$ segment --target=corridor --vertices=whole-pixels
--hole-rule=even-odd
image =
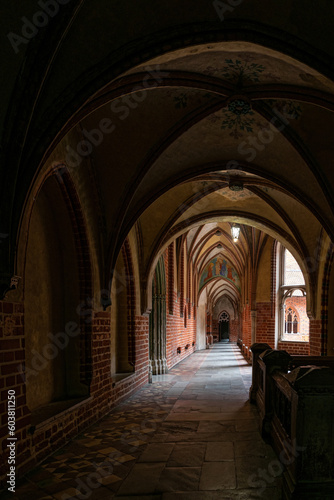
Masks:
[[[153,384],[147,385],[135,395],[112,411],[109,415],[53,455],[41,466],[28,474],[12,499],[54,499],[63,500],[71,498],[88,499],[135,498],[143,500],[159,499],[164,500],[227,500],[256,498],[280,500],[280,477],[274,479],[270,472],[270,463],[277,459],[271,448],[263,442],[257,429],[257,411],[248,402],[248,392],[251,381],[251,368],[245,361],[236,344],[218,343],[209,350],[197,351],[176,366],[168,374],[153,376]]]
[[[296,487],[302,497],[334,487],[334,435],[331,380],[314,381],[314,394],[323,406],[312,404],[306,421],[293,384],[287,393],[275,383],[272,400],[266,383],[258,393],[260,403],[265,388],[264,425],[274,416],[271,436],[288,472],[283,476],[281,463],[259,436],[256,409],[248,404],[252,344],[265,344],[280,353],[307,363],[331,363],[334,352],[334,132],[334,2],[233,0],[140,2],[133,0],[26,0],[22,2],[2,2],[2,60],[6,73],[0,93],[0,420],[0,499],[134,498],[151,499],[277,499],[281,481],[290,497]],[[296,447],[305,445],[307,452],[301,456]],[[312,372],[299,383],[311,383]],[[325,388],[332,406],[324,402]]]

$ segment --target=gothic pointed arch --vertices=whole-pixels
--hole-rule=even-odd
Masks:
[[[24,266],[23,289],[27,314],[25,319],[26,339],[27,347],[25,365],[27,404],[33,415],[33,422],[38,422],[44,418],[39,409],[54,402],[75,400],[89,395],[93,372],[92,365],[92,336],[93,318],[91,303],[93,297],[92,284],[92,263],[85,219],[76,187],[65,165],[61,165],[55,170],[49,171],[39,182],[34,191],[35,195],[25,215],[25,229],[28,235],[24,248],[20,249]]]

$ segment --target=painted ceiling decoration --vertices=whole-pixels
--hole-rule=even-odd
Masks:
[[[312,246],[318,235],[320,222],[329,235],[333,233],[331,164],[333,155],[332,140],[329,134],[325,136],[316,124],[321,123],[326,130],[333,130],[334,112],[334,84],[324,73],[291,56],[250,41],[220,40],[175,48],[165,53],[154,50],[129,69],[116,67],[111,80],[103,77],[89,97],[83,89],[78,98],[82,106],[76,115],[70,116],[69,98],[64,92],[52,98],[58,87],[72,92],[66,77],[72,72],[56,73],[65,80],[62,84],[55,79],[51,68],[47,80],[41,77],[36,119],[24,136],[25,151],[17,159],[19,171],[7,170],[8,186],[12,177],[22,183],[13,224],[19,225],[20,216],[19,209],[24,202],[23,178],[35,178],[31,165],[38,165],[44,154],[49,164],[67,157],[64,151],[73,151],[80,157],[81,169],[70,169],[70,173],[81,186],[83,170],[87,171],[96,184],[94,203],[85,199],[85,203],[99,204],[101,216],[97,222],[103,229],[104,239],[99,252],[113,268],[123,240],[140,217],[143,281],[147,282],[157,252],[173,237],[189,232],[189,254],[198,270],[217,257],[221,248],[242,278],[245,261],[259,231],[267,231],[271,237],[280,237],[302,256],[314,253]],[[232,244],[229,225],[234,222],[254,227],[252,237],[245,231],[237,245]],[[235,177],[240,177],[245,189],[238,192],[227,188]],[[94,88],[95,81],[89,82],[79,77],[91,74],[78,65],[76,79]],[[15,198],[12,192],[4,190],[2,203],[4,208]],[[10,130],[5,144],[17,144],[22,139]],[[270,121],[278,113],[286,117],[290,126],[280,127],[280,121]],[[219,285],[231,288],[235,281],[227,276],[224,280],[216,280]],[[8,238],[1,238],[0,252],[16,246],[7,244]],[[223,231],[221,237],[211,234],[213,223]],[[93,151],[88,155],[81,147],[85,140]],[[157,77],[148,73],[147,66],[157,68]],[[56,122],[48,112],[53,106],[57,111]],[[122,107],[110,107],[116,99],[121,99]],[[5,158],[13,158],[15,151],[9,148]],[[112,120],[112,127],[102,130],[107,120]],[[0,233],[9,235],[9,227],[4,225]],[[300,225],[295,221],[299,217],[309,223]],[[210,281],[210,269],[202,280]],[[77,88],[71,98],[77,99]],[[14,114],[8,124],[15,123]],[[51,146],[49,137],[56,137]],[[149,86],[143,91],[143,82]],[[26,177],[19,174],[27,171]]]
[[[225,79],[229,80],[235,84],[236,86],[240,88],[244,86],[244,83],[256,83],[260,81],[259,77],[266,67],[261,64],[253,63],[249,63],[249,61],[242,61],[238,59],[234,60],[230,59],[225,59],[226,66],[222,67],[222,75]]]
[[[188,97],[186,93],[182,92],[182,93],[176,96],[174,96],[173,101],[174,99],[175,108],[183,108],[187,107],[188,103]]]
[[[205,73],[228,80],[240,88],[251,83],[258,83],[262,74],[263,74],[267,67],[258,62],[259,58],[254,54],[249,53],[247,54],[237,55],[236,59],[229,58],[221,59],[224,65],[219,64],[207,66],[203,71]],[[267,76],[272,76],[268,70],[267,72]]]
[[[256,130],[261,130],[270,126],[259,114],[252,110],[251,104],[244,96],[239,96],[230,100],[227,106],[219,111],[208,116],[207,120],[214,124],[221,122],[220,129],[229,131],[229,135],[236,139],[244,137],[246,133],[252,133]],[[177,93],[169,91],[167,95],[173,100],[173,105],[175,109],[182,109],[203,105],[203,98],[210,102],[215,97],[208,93],[194,92],[181,92]],[[302,113],[302,109],[300,105],[292,101],[282,100],[268,100],[267,102],[270,106],[275,114],[288,121],[293,120],[298,120]]]
[[[302,113],[302,109],[299,103],[289,100],[268,100],[268,103],[272,108],[274,112],[279,112],[285,117],[290,120],[298,120]]]
[[[172,100],[174,108],[177,109],[184,109],[190,106],[201,106],[205,102],[210,101],[215,99],[215,97],[212,93],[196,90],[192,90],[187,88],[183,88],[185,89],[180,91],[175,91],[175,89],[166,91],[166,95]]]
[[[243,136],[243,132],[253,132],[253,125],[255,120],[254,113],[251,109],[250,104],[245,100],[239,98],[234,100],[229,103],[228,108],[224,108],[223,112],[226,118],[222,122],[221,129],[227,129],[232,131],[228,134],[237,139]]]
[[[209,261],[205,267],[201,275],[199,286],[199,291],[210,281],[218,277],[224,278],[228,281],[234,284],[240,292],[240,279],[238,274],[235,269],[227,259],[221,256],[217,256]]]

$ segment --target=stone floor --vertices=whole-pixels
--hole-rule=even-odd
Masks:
[[[236,344],[218,343],[211,350],[198,351],[179,364],[166,375],[153,377],[153,384],[147,385],[134,396],[119,406],[101,421],[79,436],[26,476],[23,484],[18,487],[15,495],[11,494],[8,498],[29,500],[46,499],[66,500],[72,498],[84,499],[201,500],[232,500],[261,499],[280,500],[280,476],[274,473],[277,459],[271,448],[262,441],[258,429],[256,409],[248,403],[248,391],[251,381],[251,367],[245,362]]]

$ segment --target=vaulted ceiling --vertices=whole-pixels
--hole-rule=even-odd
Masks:
[[[267,234],[282,241],[300,261],[315,253],[320,240],[334,236],[333,173],[334,89],[332,63],[334,48],[330,19],[333,6],[328,4],[319,24],[311,2],[271,2],[243,2],[223,23],[213,6],[201,1],[194,3],[161,2],[151,9],[143,2],[94,2],[74,1],[60,7],[58,14],[26,44],[22,44],[15,55],[9,41],[4,51],[8,61],[6,81],[3,86],[2,99],[10,104],[2,116],[1,233],[10,233],[9,244],[0,245],[2,273],[15,269],[15,254],[23,212],[32,194],[31,186],[49,170],[65,163],[77,187],[82,205],[88,218],[90,235],[97,258],[106,263],[106,276],[114,264],[126,236],[136,227],[142,247],[142,279],[145,283],[162,251],[170,241],[187,232],[196,244],[206,235],[196,261],[200,267],[213,255],[216,238],[210,231],[219,226],[225,235],[222,243],[236,267],[241,268],[249,248],[247,227],[254,227],[254,234]],[[8,31],[21,32],[22,22],[14,9],[8,6],[5,18]],[[229,225],[236,221],[245,227],[237,250],[228,240]],[[30,0],[24,8],[27,19],[32,19],[37,7]],[[242,181],[244,189],[238,192],[229,190],[230,181]]]

